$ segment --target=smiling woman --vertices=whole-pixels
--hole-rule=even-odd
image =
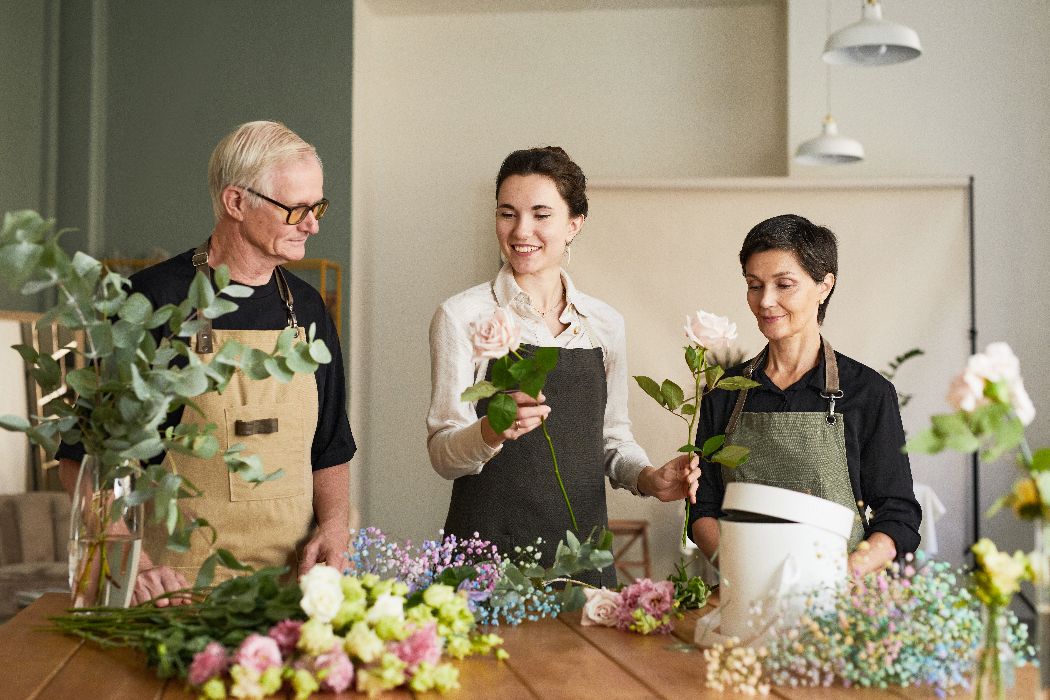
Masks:
[[[691,496],[700,472],[685,454],[655,469],[632,435],[627,414],[627,368],[623,319],[612,307],[576,289],[563,267],[572,243],[582,231],[588,212],[585,175],[560,147],[517,150],[506,158],[496,178],[495,234],[505,263],[495,279],[478,285],[445,301],[436,311],[430,328],[432,396],[428,422],[428,448],[433,469],[455,483],[444,532],[466,538],[477,534],[506,552],[542,537],[541,564],[550,566],[557,545],[574,525],[551,467],[552,456],[539,426],[545,422],[557,451],[567,501],[571,501],[580,535],[608,526],[604,479],[606,475],[615,487],[668,501]],[[494,430],[486,413],[488,399],[472,402],[461,401],[460,391],[492,375],[492,362],[471,356],[470,324],[493,315],[498,308],[512,315],[521,329],[521,342],[528,348],[557,348],[557,361],[537,399],[518,391],[510,394],[517,406],[513,422],[503,431]],[[613,571],[605,571],[588,582],[610,586],[615,584]]]

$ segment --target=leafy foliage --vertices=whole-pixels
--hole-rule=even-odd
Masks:
[[[5,213],[0,237],[0,277],[27,296],[52,289],[57,299],[39,323],[57,322],[69,330],[83,332],[84,345],[74,349],[88,361],[87,366],[68,372],[63,386],[61,367],[55,359],[26,345],[15,346],[44,395],[58,395],[45,406],[42,415],[27,420],[12,416],[0,417],[0,427],[26,433],[30,440],[54,454],[60,441],[80,445],[103,464],[104,482],[130,471],[136,478],[134,490],[120,498],[137,503],[152,502],[155,521],[166,523],[171,549],[185,549],[191,531],[212,529],[204,520],[188,520],[177,506],[178,499],[200,496],[200,492],[183,478],[158,466],[139,467],[169,450],[208,459],[218,451],[214,425],[185,424],[160,430],[168,414],[181,408],[197,411],[191,399],[207,392],[224,390],[238,369],[254,380],[269,377],[288,382],[295,373],[311,373],[332,357],[311,325],[306,342],[296,342],[294,329],[285,329],[271,354],[228,341],[207,360],[189,348],[203,318],[215,319],[238,308],[230,299],[250,296],[252,289],[231,283],[226,267],[215,271],[216,290],[205,275],[198,273],[184,302],[155,309],[144,295],[130,291],[130,282],[81,251],[70,258],[60,245],[61,231],[55,232],[54,223],[29,210]],[[222,455],[228,468],[253,484],[279,477],[279,472],[266,474],[258,458],[242,454],[241,445],[234,445]],[[203,568],[206,574],[218,564],[237,563],[227,552],[216,552]],[[210,575],[197,582],[208,583]]]

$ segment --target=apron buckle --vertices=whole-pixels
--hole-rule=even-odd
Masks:
[[[841,390],[828,393],[821,393],[821,396],[829,401],[828,413],[826,419],[828,424],[832,425],[836,422],[835,409],[835,404],[836,400],[842,398],[845,393]]]

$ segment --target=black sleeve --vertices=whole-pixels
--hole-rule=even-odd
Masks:
[[[902,450],[905,438],[896,395],[887,381],[869,415],[871,423],[861,447],[861,463],[860,468],[861,490],[865,504],[872,509],[873,515],[868,532],[882,532],[894,540],[898,555],[914,552],[920,541],[918,532],[922,515],[920,506],[915,498],[909,458]]]
[[[346,411],[346,382],[339,338],[330,316],[325,310],[318,325],[317,337],[324,341],[331,354],[331,362],[320,367],[316,373],[318,396],[318,420],[311,451],[311,461],[314,471],[348,462],[356,451],[356,444],[350,428]]]

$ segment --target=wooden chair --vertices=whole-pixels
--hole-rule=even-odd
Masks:
[[[645,520],[609,520],[609,529],[614,535],[613,551],[614,555],[614,568],[632,582],[640,578],[651,578],[651,563],[648,536],[649,521]]]

